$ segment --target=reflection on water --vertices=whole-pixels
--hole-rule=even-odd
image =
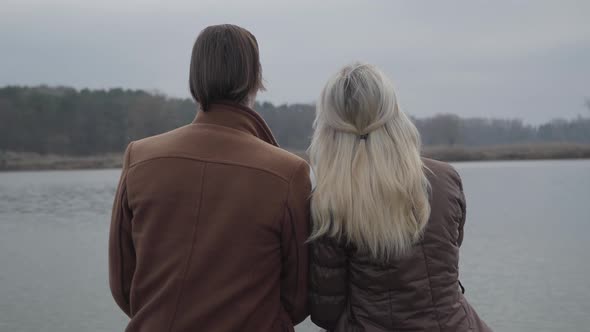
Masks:
[[[590,282],[590,267],[587,263],[590,242],[586,240],[590,226],[590,160],[577,161],[462,163],[455,165],[463,178],[468,203],[468,216],[461,260],[461,279],[467,290],[466,294],[484,319],[497,331],[581,331],[590,326]],[[0,331],[122,331],[126,320],[109,296],[107,272],[107,246],[110,211],[119,170],[101,170],[97,171],[68,171],[0,173],[0,320]],[[307,323],[297,331],[316,330]]]

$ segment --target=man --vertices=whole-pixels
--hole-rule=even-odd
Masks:
[[[308,166],[304,160],[281,149],[263,119],[251,109],[257,92],[263,88],[257,41],[249,31],[233,25],[209,26],[201,32],[194,45],[190,68],[190,91],[201,109],[193,123],[170,132],[130,143],[126,151],[122,174],[114,203],[110,234],[109,260],[111,289],[116,302],[131,319],[126,331],[156,332],[175,331],[290,331],[308,315],[306,302],[308,269],[308,253],[305,243],[308,235],[310,182]]]

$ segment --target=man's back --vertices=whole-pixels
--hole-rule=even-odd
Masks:
[[[128,148],[122,177],[114,207],[110,247],[111,287],[118,304],[132,317],[127,331],[288,331],[306,316],[307,266],[307,250],[304,244],[308,233],[310,183],[308,166],[303,160],[278,148],[268,128],[257,114],[247,108],[236,104],[218,103],[198,115],[194,123],[171,132],[132,143]]]

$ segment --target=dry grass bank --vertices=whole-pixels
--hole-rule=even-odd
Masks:
[[[80,157],[76,156],[46,155],[42,155],[35,153],[22,153],[6,152],[0,154],[0,170],[4,171],[19,170],[59,170],[82,169],[93,169],[120,168],[122,164],[122,154],[115,153],[102,155]]]
[[[462,147],[436,146],[424,148],[423,155],[430,158],[445,161],[482,161],[505,160],[532,160],[555,159],[579,159],[590,158],[590,145],[553,143],[549,144],[536,144],[477,147]],[[5,152],[0,154],[0,171],[21,170],[50,170],[121,168],[122,160],[122,154],[116,153],[84,157],[52,155],[42,155],[34,153],[23,153]],[[293,152],[308,160],[306,153],[302,151]]]
[[[551,143],[549,144],[528,144],[497,146],[469,147],[453,147],[445,146],[424,148],[423,155],[430,158],[445,161],[482,161],[505,160],[534,160],[557,159],[579,159],[590,158],[590,144]]]

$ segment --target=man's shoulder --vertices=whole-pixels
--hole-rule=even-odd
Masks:
[[[230,130],[220,130],[205,132],[189,125],[161,134],[134,141],[130,147],[130,166],[150,160],[161,158],[184,158],[196,161],[220,164],[242,168],[256,169],[281,178],[288,181],[299,168],[308,168],[307,162],[302,158],[303,154],[296,154],[275,146],[253,136],[240,133]]]
[[[145,145],[156,145],[163,141],[168,140],[176,136],[186,130],[190,125],[186,125],[171,130],[169,131],[154,135],[145,137],[134,141],[134,144]]]
[[[298,154],[267,143],[263,141],[256,142],[260,146],[260,150],[254,149],[255,153],[249,161],[253,166],[264,170],[268,170],[280,176],[288,182],[298,170],[303,169],[309,170],[309,167],[305,159],[303,159],[303,153]]]
[[[164,156],[176,145],[174,141],[185,131],[187,126],[183,126],[167,132],[147,137],[137,140],[131,142],[128,147],[127,150],[130,166],[148,160]]]

